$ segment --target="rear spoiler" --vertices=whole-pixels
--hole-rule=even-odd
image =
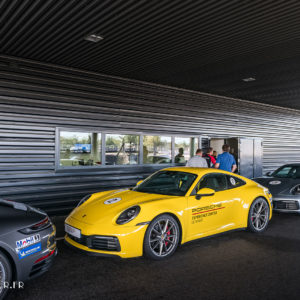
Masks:
[[[14,202],[15,201],[10,201],[2,199],[0,199],[0,207],[1,205],[8,206],[12,207],[18,210],[26,211],[28,210],[28,206],[22,203]]]

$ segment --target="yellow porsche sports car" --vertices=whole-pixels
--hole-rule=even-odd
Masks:
[[[65,222],[65,241],[69,245],[96,255],[117,255],[124,258],[135,257],[144,255],[157,260],[171,256],[179,245],[189,241],[235,229],[248,229],[253,232],[259,233],[265,230],[272,215],[272,196],[268,190],[255,182],[241,176],[231,173],[214,169],[179,167],[174,167],[158,171],[143,181],[139,182],[135,188],[101,192],[84,197],[67,218]]]

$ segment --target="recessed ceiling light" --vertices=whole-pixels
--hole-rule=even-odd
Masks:
[[[104,39],[103,37],[97,34],[90,34],[84,37],[84,39],[88,41],[95,42],[95,43],[100,41]]]
[[[253,77],[249,77],[247,78],[241,79],[245,82],[249,82],[254,81],[257,79]]]

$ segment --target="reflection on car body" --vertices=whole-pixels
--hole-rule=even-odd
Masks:
[[[153,164],[168,164],[172,162],[171,158],[167,156],[160,156],[155,155],[151,156],[147,156],[147,158],[146,163]]]

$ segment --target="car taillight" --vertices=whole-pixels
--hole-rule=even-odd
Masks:
[[[24,228],[18,231],[24,234],[29,234],[34,233],[41,230],[46,228],[50,226],[50,221],[48,217],[46,217],[40,222],[33,225],[29,227]]]
[[[35,264],[42,261],[47,258],[54,254],[55,250],[56,249],[53,250],[46,255],[40,258],[35,261]]]
[[[32,230],[38,230],[43,227],[49,223],[49,219],[47,216],[45,219],[38,223],[32,226],[31,227]]]

